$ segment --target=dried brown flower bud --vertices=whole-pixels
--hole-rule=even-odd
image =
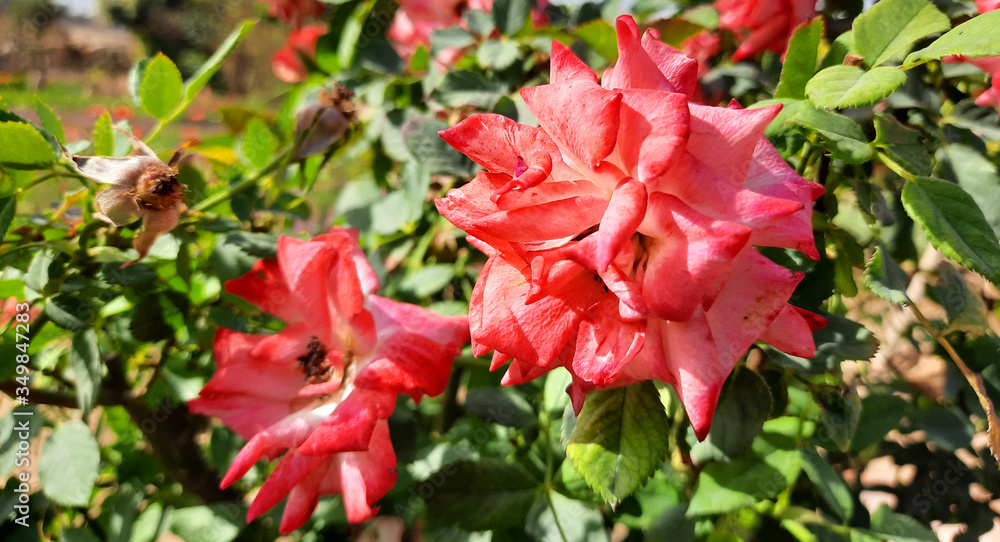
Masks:
[[[180,215],[186,208],[183,202],[185,187],[177,179],[176,165],[182,156],[178,151],[167,164],[162,161],[142,141],[127,133],[134,149],[131,156],[125,157],[96,156],[92,157],[68,155],[78,172],[90,179],[110,186],[96,194],[95,201],[97,209],[96,217],[116,226],[123,226],[142,219],[144,223],[133,239],[133,246],[139,255],[138,259],[125,263],[122,268],[132,265],[145,257],[158,237],[176,227]]]
[[[320,94],[318,100],[302,107],[296,114],[296,136],[310,130],[296,152],[295,159],[299,160],[325,151],[344,135],[351,122],[356,118],[356,106],[351,100],[354,93],[349,89],[340,85],[336,85],[332,90],[323,90]]]

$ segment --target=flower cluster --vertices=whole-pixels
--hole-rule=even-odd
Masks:
[[[811,205],[824,189],[796,175],[762,134],[781,106],[752,109],[708,107],[691,103],[697,82],[697,62],[660,41],[654,29],[641,36],[634,21],[626,15],[617,20],[619,61],[600,78],[564,45],[552,43],[550,84],[523,89],[521,95],[541,127],[536,129],[493,114],[472,116],[439,135],[486,169],[468,183],[436,201],[439,211],[489,256],[472,295],[470,315],[474,352],[480,356],[492,350],[494,369],[510,361],[503,383],[520,384],[562,365],[572,373],[571,397],[578,412],[588,391],[653,379],[673,384],[700,439],[707,433],[722,384],[744,352],[758,339],[795,355],[809,357],[815,352],[812,331],[823,324],[823,319],[786,303],[802,277],[762,256],[754,247],[784,247],[818,259],[811,226]]]
[[[372,505],[392,488],[396,479],[396,462],[386,419],[392,414],[398,394],[406,394],[415,401],[444,391],[454,357],[469,338],[468,318],[442,316],[422,308],[373,295],[380,285],[350,231],[335,229],[308,242],[286,237],[279,238],[277,260],[260,260],[248,274],[228,282],[225,288],[285,322],[288,326],[275,335],[255,335],[219,328],[213,345],[217,371],[191,405],[193,411],[218,417],[248,441],[225,476],[223,487],[238,481],[259,459],[283,457],[261,488],[249,511],[249,521],[288,497],[280,528],[283,534],[296,529],[309,519],[321,495],[342,494],[348,520],[357,524],[378,512]]]
[[[719,28],[733,31],[742,42],[732,57],[735,62],[750,57],[765,50],[783,54],[790,38],[796,27],[816,15],[816,0],[716,0],[715,6],[719,13]]]

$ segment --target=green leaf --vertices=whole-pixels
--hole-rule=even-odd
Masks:
[[[888,505],[884,504],[879,507],[871,518],[871,525],[870,530],[880,538],[894,542],[937,542],[938,538],[932,530],[914,518],[901,514],[894,513]]]
[[[830,464],[827,460],[819,454],[815,448],[807,446],[801,449],[803,469],[822,499],[839,518],[846,522],[852,517],[854,506],[853,495],[841,476]]]
[[[820,63],[820,69],[827,68],[833,66],[842,65],[844,60],[849,53],[858,54],[853,49],[854,45],[853,32],[848,30],[835,38]]]
[[[271,234],[252,232],[244,232],[240,231],[229,234],[226,242],[236,245],[244,252],[251,256],[262,258],[269,258],[273,259],[277,257],[277,238]]]
[[[98,444],[84,423],[77,421],[71,421],[57,428],[43,444],[38,467],[38,474],[45,495],[53,501],[63,506],[84,507],[88,505],[98,472],[100,453]]]
[[[43,128],[57,139],[61,143],[65,144],[65,133],[63,125],[61,121],[53,109],[49,106],[41,101],[36,94],[35,99],[35,109],[42,123]]]
[[[945,163],[950,166],[948,174],[941,174],[956,182],[972,197],[983,212],[987,221],[995,233],[1000,237],[1000,174],[994,164],[973,148],[958,143],[954,143],[941,148],[946,158]]]
[[[141,86],[143,75],[147,66],[152,59],[147,57],[138,61],[130,68],[127,81],[130,94],[132,99],[135,104],[141,104]]]
[[[133,538],[133,529],[139,512],[138,508],[144,496],[143,491],[128,483],[118,483],[114,493],[107,498],[102,505],[102,513],[99,520],[105,531],[105,542],[141,542],[140,538]],[[118,434],[120,440],[122,435]]]
[[[830,450],[848,451],[861,419],[862,402],[857,392],[852,390],[845,394],[838,391],[827,393],[815,393],[816,402],[822,406],[822,414],[820,418],[822,428],[815,437],[819,444]]]
[[[439,131],[447,129],[449,124],[439,120],[423,117],[417,117],[404,123],[400,132],[405,147],[409,154],[432,174],[439,174],[465,176],[474,174],[474,163],[467,157],[448,144],[438,135]]]
[[[170,338],[174,335],[175,331],[166,321],[162,304],[156,295],[144,297],[136,304],[131,314],[131,321],[128,329],[136,340],[146,342],[153,342]]]
[[[273,155],[278,148],[279,142],[277,138],[263,120],[255,117],[248,123],[243,137],[242,146],[242,152],[256,169],[260,169],[266,166],[271,160]]]
[[[833,158],[852,164],[863,163],[871,159],[873,153],[859,125],[849,118],[835,113],[803,107],[786,122],[814,131],[825,143],[824,147],[828,150]]]
[[[367,0],[357,4],[344,22],[343,26],[340,30],[340,39],[337,50],[340,69],[349,69],[353,64],[355,56],[359,48],[358,45],[363,33],[365,23],[375,3],[375,0]]]
[[[232,32],[215,51],[184,84],[184,107],[188,105],[219,69],[224,61],[255,25],[254,21],[243,21],[239,28]]]
[[[230,542],[236,539],[243,524],[243,511],[234,503],[215,503],[207,506],[198,506],[175,509],[170,517],[170,531],[186,542]]]
[[[54,257],[51,250],[40,250],[35,254],[30,263],[27,272],[23,278],[25,285],[36,292],[41,293],[49,281],[49,268],[53,261]]]
[[[881,0],[856,18],[852,26],[855,50],[863,57],[866,64],[871,67],[877,66],[887,61],[916,41],[930,34],[947,31],[950,27],[950,19],[927,0]]]
[[[531,7],[527,0],[494,0],[492,8],[492,12],[496,28],[504,35],[513,35],[523,28],[527,22]]]
[[[21,122],[0,122],[0,164],[22,169],[40,169],[51,165],[55,160],[55,153],[50,145],[38,130],[29,124]]]
[[[460,49],[473,45],[477,39],[468,31],[462,28],[455,26],[434,31],[431,35],[432,52],[436,54],[445,49],[453,48]]]
[[[774,94],[774,98],[790,98],[803,99],[805,95],[806,85],[816,72],[819,46],[824,32],[824,25],[822,17],[818,17],[809,22],[804,23],[797,27],[789,42],[777,89]]]
[[[605,530],[601,511],[594,505],[572,499],[554,491],[548,491],[545,496],[537,499],[526,519],[525,532],[537,541],[554,541],[568,540],[572,541],[605,542],[609,540],[608,534]]]
[[[170,59],[160,52],[148,63],[142,75],[140,86],[140,98],[142,107],[146,112],[160,120],[170,117],[181,101],[183,94],[183,79],[178,69]]]
[[[796,357],[765,346],[768,357],[783,367],[805,374],[819,374],[831,370],[843,361],[850,360],[868,360],[873,357],[877,348],[877,343],[872,333],[863,325],[840,316],[825,313],[821,314],[827,321],[827,326],[813,333],[816,346],[816,352],[812,359]]]
[[[687,512],[689,517],[730,512],[745,507],[753,506],[763,500],[774,498],[792,484],[799,475],[802,460],[795,441],[780,432],[769,430],[780,418],[765,424],[765,430],[754,442],[751,453],[746,454],[737,460],[729,463],[709,463],[701,472]]]
[[[98,348],[98,340],[94,329],[88,329],[84,331],[73,335],[69,356],[69,364],[76,388],[76,393],[79,406],[85,417],[96,403],[100,389],[103,367]]]
[[[935,60],[951,55],[961,55],[969,57],[979,57],[1000,55],[1000,42],[997,38],[997,28],[1000,28],[1000,10],[994,10],[977,16],[952,29],[923,49],[913,52],[905,58],[904,66],[908,67],[931,60]]]
[[[882,246],[877,246],[872,257],[866,266],[864,281],[871,291],[886,301],[897,304],[905,304],[910,302],[906,292],[907,275],[885,251]]]
[[[56,325],[69,331],[83,331],[89,329],[95,315],[94,311],[78,299],[67,294],[63,294],[53,298],[45,304],[43,311]]]
[[[874,120],[876,135],[873,145],[885,152],[891,159],[908,171],[916,175],[928,175],[931,171],[931,158],[919,132],[905,126],[889,114],[879,113]]]
[[[158,276],[154,268],[149,265],[141,263],[132,265],[122,270],[119,263],[116,261],[104,263],[101,267],[101,271],[104,278],[108,283],[132,287],[153,282]]]
[[[763,100],[749,106],[748,109],[755,109],[776,104],[781,104],[782,108],[765,130],[765,137],[772,140],[776,140],[782,137],[791,130],[795,130],[794,126],[787,122],[796,115],[801,109],[814,109],[805,99],[798,99],[780,98],[782,99]]]
[[[482,76],[474,72],[466,70],[455,70],[447,72],[441,82],[432,92],[432,97],[446,107],[460,107],[471,106],[481,109],[490,110],[505,93],[505,88],[502,83],[486,79]]]
[[[909,216],[921,226],[933,246],[955,261],[980,274],[995,284],[1000,284],[1000,245],[995,234],[974,199],[960,187],[947,181],[924,177],[918,177],[905,183],[902,193],[902,203]]]
[[[15,216],[16,212],[17,201],[15,195],[0,198],[0,242],[2,242]]]
[[[660,466],[668,452],[668,438],[664,429],[668,423],[658,392],[651,382],[647,381],[625,387],[591,392],[587,397],[566,451],[574,466],[592,488],[607,502],[617,502],[637,491]]]
[[[618,59],[617,40],[616,30],[608,22],[599,19],[584,23],[576,28],[574,35],[590,47],[598,54],[610,62],[614,62]]]
[[[453,265],[447,264],[433,264],[424,267],[417,271],[404,277],[399,284],[400,290],[409,293],[415,297],[420,299],[428,297],[440,291],[451,282],[455,275],[455,269]]]
[[[527,427],[535,424],[536,414],[530,403],[513,388],[499,388],[486,387],[482,388],[474,388],[468,391],[465,402],[465,407],[471,412],[485,421],[511,427]]]
[[[881,441],[889,431],[898,427],[900,420],[909,412],[909,404],[902,398],[892,395],[879,393],[870,395],[862,399],[861,416],[850,447],[850,451],[857,452]]]
[[[690,454],[693,460],[700,464],[710,461],[728,461],[734,459],[749,450],[756,436],[769,416],[772,406],[772,397],[767,383],[754,371],[744,369],[739,371],[727,386],[725,391],[718,404],[710,431],[705,440],[694,445]]]
[[[95,156],[110,156],[114,154],[114,136],[110,114],[106,112],[96,120],[93,132],[94,150]]]
[[[443,480],[427,501],[430,513],[442,521],[470,531],[503,529],[517,525],[523,525],[538,492],[539,482],[518,465],[496,458],[484,458],[477,461],[462,461],[450,463],[429,478],[433,480]]]
[[[906,74],[897,68],[878,67],[866,72],[859,67],[842,65],[826,68],[815,75],[805,86],[805,92],[811,103],[819,107],[837,109],[866,106],[880,101],[904,84],[906,80]]]
[[[477,61],[482,67],[497,70],[502,70],[511,66],[521,57],[518,45],[514,41],[488,40],[480,45],[477,52]]]

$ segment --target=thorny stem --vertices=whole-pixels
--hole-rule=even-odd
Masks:
[[[987,417],[987,426],[988,444],[993,456],[1000,462],[1000,422],[995,407],[987,394],[981,375],[969,369],[955,349],[946,339],[943,332],[932,325],[929,321],[913,303],[908,303],[909,307],[916,318],[946,352],[972,387]]]

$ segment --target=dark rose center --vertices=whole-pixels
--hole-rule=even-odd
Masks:
[[[148,209],[159,211],[170,210],[183,200],[183,185],[177,180],[176,171],[164,165],[150,167],[144,172],[139,184],[137,196],[138,203]]]
[[[305,375],[308,384],[318,384],[327,382],[332,378],[334,371],[334,367],[326,358],[329,351],[321,341],[316,336],[312,336],[307,344],[307,353],[299,358],[300,367]]]

